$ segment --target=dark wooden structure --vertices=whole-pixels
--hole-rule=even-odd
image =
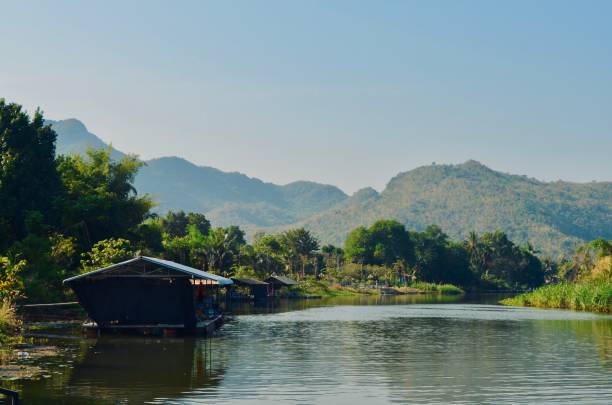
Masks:
[[[74,291],[79,301],[93,322],[85,323],[86,328],[101,330],[128,330],[146,333],[186,332],[209,331],[218,325],[222,319],[220,309],[221,288],[233,284],[232,280],[170,261],[150,257],[140,256],[133,259],[64,280]]]
[[[234,281],[234,286],[241,287],[247,290],[250,298],[252,297],[253,299],[258,301],[266,299],[268,297],[269,289],[269,283],[250,278],[232,278],[233,283]]]
[[[283,288],[292,286],[297,284],[297,282],[289,278],[284,276],[279,276],[273,275],[263,280],[269,284],[269,291],[268,295],[272,297],[276,296],[278,290]]]
[[[0,394],[5,396],[10,400],[9,404],[14,405],[19,405],[20,403],[19,397],[19,393],[10,389],[0,388]]]

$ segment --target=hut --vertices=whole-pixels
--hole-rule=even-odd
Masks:
[[[283,276],[279,276],[273,275],[263,280],[269,284],[269,296],[276,296],[278,290],[295,285],[298,283],[290,278]]]
[[[263,300],[267,298],[269,291],[269,283],[250,278],[232,278],[233,283],[234,281],[234,286],[239,287],[248,291],[249,298],[251,297],[256,300]],[[243,296],[239,294],[235,297],[240,297]]]
[[[182,330],[188,332],[202,330],[209,331],[221,322],[220,302],[221,288],[233,284],[232,280],[170,261],[144,256],[139,256],[132,259],[70,278],[64,280],[64,284],[69,285],[74,291],[80,303],[86,311],[92,321],[88,326],[99,330],[116,329],[134,329],[145,332],[152,331]]]

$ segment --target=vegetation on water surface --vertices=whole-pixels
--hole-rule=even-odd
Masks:
[[[609,313],[612,312],[612,241],[599,239],[580,247],[572,260],[562,263],[558,270],[558,277],[562,282],[541,287],[534,291],[522,294],[502,301],[506,305],[528,306],[548,308],[559,308]]]

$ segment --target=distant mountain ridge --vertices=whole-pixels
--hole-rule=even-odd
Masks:
[[[475,161],[470,161],[457,165],[435,165],[422,167],[396,175],[379,195],[371,194],[371,198],[355,200],[351,197],[340,205],[301,221],[298,225],[304,226],[333,243],[342,243],[349,231],[360,225],[368,225],[380,218],[395,218],[410,228],[421,230],[430,224],[437,224],[453,238],[463,239],[470,231],[482,232],[502,229],[515,241],[523,243],[529,241],[544,253],[555,254],[573,251],[575,245],[581,242],[598,238],[612,239],[612,182],[601,182],[580,184],[565,182],[543,182],[527,177],[497,172]]]
[[[248,230],[264,227],[279,226],[299,221],[315,213],[324,211],[349,197],[337,187],[306,181],[299,181],[283,185],[269,183],[235,172],[225,172],[211,167],[199,166],[179,157],[162,157],[148,160],[137,176],[135,183],[136,188],[140,194],[150,194],[158,204],[156,210],[163,213],[169,210],[179,210],[203,212],[218,226],[239,225]],[[47,120],[58,134],[57,154],[73,153],[84,154],[88,148],[107,148],[107,144],[95,135],[89,132],[83,123],[75,119],[58,121]],[[120,158],[125,154],[113,148],[112,153],[113,158]]]
[[[216,226],[239,225],[252,234],[255,230],[276,231],[295,226],[304,226],[312,231],[325,243],[342,244],[349,231],[360,225],[368,225],[381,218],[393,218],[418,231],[430,224],[437,224],[452,237],[460,239],[473,230],[479,232],[503,230],[516,242],[531,242],[544,253],[554,255],[570,251],[580,242],[600,237],[612,239],[612,182],[583,183],[545,182],[523,176],[497,172],[473,160],[457,165],[434,165],[420,167],[394,176],[381,193],[371,188],[363,188],[349,197],[337,187],[306,181],[299,181],[282,186],[252,178],[240,173],[229,173],[210,167],[199,166],[179,157],[163,157],[150,160],[137,176],[136,187],[139,192],[151,194],[159,204],[157,208],[160,212],[179,209],[204,212]],[[83,153],[87,147],[106,147],[105,143],[86,129],[78,120],[51,121],[58,135],[58,153]],[[124,156],[121,152],[113,150],[113,157]]]

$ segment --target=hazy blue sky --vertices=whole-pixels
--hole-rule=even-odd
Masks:
[[[0,97],[23,104],[31,111],[39,105],[50,119],[79,118],[92,131],[121,150],[140,154],[144,158],[178,154],[196,163],[243,173],[280,184],[303,178],[337,185],[349,193],[369,184],[380,190],[393,175],[430,162],[457,163],[473,158],[499,170],[550,180],[612,180],[612,1],[267,1],[223,1],[213,2],[125,2],[3,1],[0,10]]]

